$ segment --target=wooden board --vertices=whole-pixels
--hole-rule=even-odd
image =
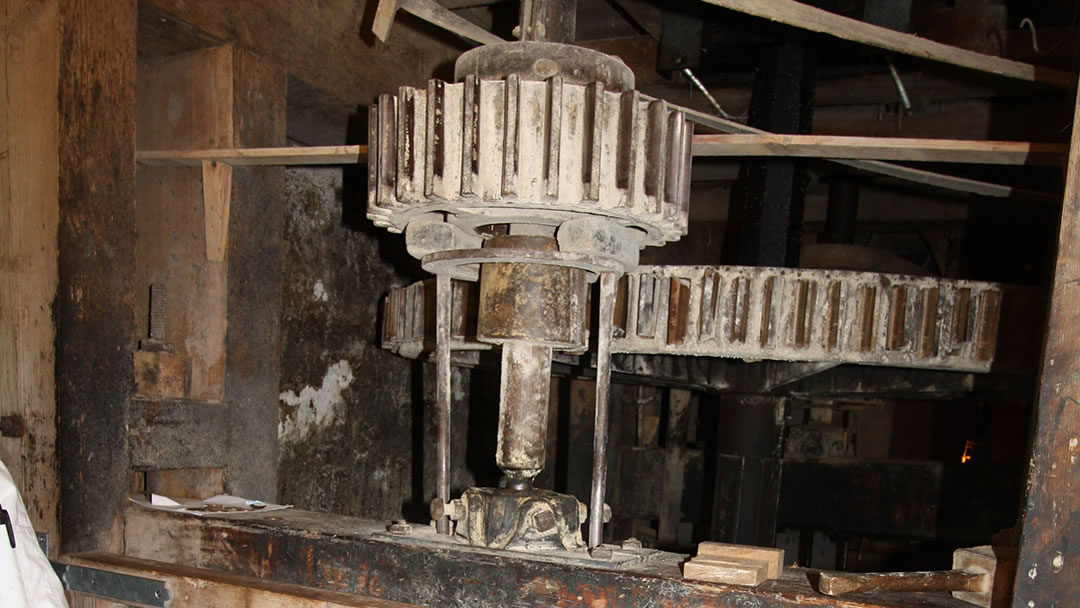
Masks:
[[[191,371],[183,397],[204,401],[219,402],[224,396],[227,276],[221,229],[229,226],[226,218],[217,217],[218,231],[208,234],[200,160],[195,166],[138,167],[136,220],[139,231],[137,242],[140,263],[134,280],[136,296],[135,315],[141,336],[147,336],[150,284],[163,284],[168,289],[166,339],[174,348],[175,356]],[[161,60],[147,61],[138,67],[138,147],[227,148],[233,144],[233,47],[221,46]],[[166,392],[164,388],[155,391],[139,385],[140,394],[149,398]],[[167,121],[159,115],[161,107],[169,108],[170,117]],[[210,251],[217,252],[216,260],[207,258]],[[171,376],[161,373],[162,382]]]
[[[202,608],[206,607],[237,608],[408,608],[408,604],[269,581],[257,578],[107,553],[88,553],[61,556],[60,562],[115,573],[163,581],[170,598],[167,605],[171,608]],[[82,593],[74,595],[88,597]]]
[[[700,134],[694,136],[693,156],[713,157],[785,156],[836,159],[889,160],[1014,165],[1038,165],[1057,166],[1068,150],[1066,145],[1034,142],[980,141],[941,139],[762,134]],[[366,162],[367,146],[340,146],[198,150],[148,150],[137,153],[137,161],[143,166],[172,166],[195,167],[204,161],[213,160],[239,166],[308,165],[326,165],[360,163]]]
[[[145,150],[137,153],[137,162],[143,166],[166,167],[200,167],[203,161],[211,161],[215,160],[236,166],[324,165],[363,163],[367,161],[367,145],[351,145],[349,146],[324,146],[269,148],[239,148],[176,150]]]
[[[1033,200],[1059,200],[1056,195],[1043,192],[1033,192],[1009,186],[965,178],[875,160],[854,160],[832,159],[831,162],[867,172],[883,175],[910,182],[922,184],[954,191],[993,197]],[[767,134],[767,132],[730,120],[684,107],[679,107],[692,122],[724,133],[737,134]]]
[[[734,560],[729,560],[705,556],[700,556],[692,559],[683,565],[683,578],[699,581],[745,586],[756,586],[768,579],[767,573],[768,567],[767,562],[752,559]]]
[[[235,3],[216,0],[147,0],[148,8],[156,12],[155,19],[185,23],[176,27],[181,31],[194,29],[221,42],[230,41],[284,68],[288,73],[354,108],[370,104],[378,95],[403,85],[415,86],[426,81],[438,66],[450,65],[469,45],[413,20],[409,23],[399,23],[387,43],[377,42],[369,28],[374,15],[374,3],[351,0],[323,0],[315,3],[286,0]],[[162,27],[162,33],[173,31]]]
[[[25,432],[19,437],[0,437],[0,458],[11,471],[36,530],[48,532],[55,545],[58,538],[59,473],[56,452],[55,332],[52,308],[57,289],[58,172],[58,38],[56,1],[0,0],[0,17],[3,33],[0,37],[0,87],[4,101],[0,103],[0,416],[21,416]]]
[[[1067,146],[1060,144],[1012,141],[974,141],[943,139],[809,135],[769,134],[706,134],[693,136],[693,156],[771,157],[775,156],[844,159],[986,164],[997,165],[1035,165],[1058,166],[1068,151]]]
[[[132,387],[132,347],[136,342],[131,277],[136,273],[135,166],[136,2],[108,0],[59,0],[60,29],[59,158],[60,167],[59,280],[55,309],[57,328],[57,398],[61,443],[66,457],[61,473],[63,548],[68,551],[114,547],[118,539],[115,516],[128,484],[126,414]]]
[[[744,558],[764,561],[767,565],[767,578],[779,578],[783,570],[784,550],[768,547],[760,547],[707,541],[698,544],[698,555],[723,559],[739,559]]]
[[[795,27],[829,35],[842,39],[921,58],[1006,77],[1070,89],[1076,87],[1077,75],[1063,71],[1005,59],[947,45],[832,13],[792,0],[704,0],[708,3]]]
[[[1050,308],[1033,429],[1032,451],[1029,468],[1016,579],[1014,606],[1080,606],[1080,532],[1080,481],[1080,373],[1080,279],[1080,127],[1080,100],[1078,96],[1075,112],[1064,199],[1059,231],[1057,256],[1051,292]]]

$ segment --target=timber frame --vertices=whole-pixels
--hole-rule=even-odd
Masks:
[[[239,302],[259,302],[262,316],[274,317],[278,248],[245,226],[281,232],[281,165],[352,164],[365,160],[365,146],[285,147],[287,135],[298,141],[323,139],[313,117],[344,123],[355,108],[348,102],[429,77],[419,70],[453,57],[461,46],[422,29],[395,31],[395,39],[370,51],[354,52],[356,28],[288,1],[266,2],[263,23],[250,23],[211,2],[168,0],[0,0],[4,13],[0,81],[6,92],[0,161],[4,214],[0,214],[0,253],[13,263],[0,293],[0,361],[12,381],[0,383],[0,415],[21,417],[24,432],[0,445],[0,457],[14,462],[36,528],[49,534],[51,556],[65,562],[164,580],[178,605],[396,606],[457,596],[464,602],[589,603],[648,605],[662,597],[677,605],[829,606],[808,584],[814,573],[802,571],[756,591],[682,581],[670,562],[660,571],[627,573],[597,568],[571,570],[526,560],[471,556],[464,563],[387,540],[381,522],[297,511],[259,521],[206,520],[140,511],[125,503],[133,471],[147,469],[146,453],[168,451],[169,429],[183,427],[203,442],[184,453],[169,452],[173,468],[217,470],[223,462],[255,480],[232,491],[272,492],[274,448],[256,459],[227,455],[229,442],[252,440],[243,434],[254,419],[258,437],[273,444],[276,421],[275,353],[280,337],[255,319],[232,318],[219,346],[232,366],[222,386],[225,404],[137,398],[132,347],[140,337],[132,280],[141,264],[137,204],[140,171],[167,166],[192,194],[224,205],[205,250],[212,262],[228,265],[223,276],[252,277],[217,286],[225,311]],[[1080,432],[1080,276],[1080,129],[1072,129],[1047,337],[1044,347],[1014,606],[1080,606],[1080,485],[1074,482]],[[703,135],[694,143],[700,155],[796,156],[825,159],[925,184],[990,196],[1046,201],[1054,196],[882,162],[931,160],[1012,165],[1059,163],[1067,150],[1039,143],[792,136],[750,132],[744,125],[701,116],[717,130],[739,135]],[[236,87],[213,141],[139,144],[137,88],[139,53],[161,56],[211,50],[232,62],[226,79]],[[932,46],[932,58],[1033,83],[1072,89],[1076,76],[957,53]],[[807,7],[788,1],[708,0],[716,4],[791,23]],[[959,606],[947,598],[883,597],[854,607]],[[814,30],[838,35],[837,23],[814,12]],[[901,40],[889,42],[896,52],[919,54],[928,50]],[[93,597],[72,596],[74,606],[106,605]],[[858,42],[872,42],[879,32],[857,28]],[[334,0],[360,21],[354,1]],[[444,583],[425,581],[431,571],[445,573]],[[316,54],[306,43],[318,38],[325,46]],[[325,103],[304,105],[309,97],[322,97]],[[497,587],[519,593],[495,597]],[[199,178],[218,185],[203,190]]]

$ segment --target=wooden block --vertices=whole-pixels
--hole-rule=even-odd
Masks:
[[[184,397],[185,379],[185,363],[183,358],[175,353],[143,351],[136,350],[134,354],[134,371],[136,387],[136,395],[142,397],[177,399]]]
[[[1012,589],[1016,566],[1016,549],[1000,547],[980,546],[978,547],[956,549],[953,558],[953,569],[975,573],[986,573],[984,588],[977,591],[958,591],[952,593],[955,598],[986,608],[1002,608],[1009,605],[1012,597]]]
[[[708,582],[746,586],[756,586],[768,579],[768,565],[766,561],[747,558],[738,560],[728,560],[705,556],[698,556],[685,563],[683,567],[683,578]]]
[[[203,203],[206,249],[206,259],[212,262],[223,262],[225,258],[229,221],[229,211],[231,199],[232,165],[214,160],[202,160]]]
[[[204,499],[224,493],[224,471],[220,468],[190,468],[182,469],[151,470],[146,472],[146,491],[174,498],[181,498]]]
[[[773,548],[731,544],[714,542],[701,542],[698,547],[698,556],[706,556],[712,558],[737,561],[746,559],[762,561],[768,565],[767,576],[770,580],[779,578],[783,570],[784,550]]]

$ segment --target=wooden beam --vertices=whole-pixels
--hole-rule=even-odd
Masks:
[[[1063,206],[1060,223],[1056,264],[1054,272],[1039,389],[1034,417],[1032,446],[1022,524],[1013,606],[1080,606],[1080,538],[1080,481],[1080,376],[1080,267],[1080,147],[1080,100],[1078,96],[1075,111]]]
[[[815,135],[786,135],[770,134],[721,134],[695,135],[693,141],[693,156],[794,157],[960,163],[1003,165],[1037,165],[1058,166],[1068,150],[1065,144],[998,141],[976,141],[941,139],[866,137]]]
[[[107,553],[87,553],[62,556],[61,563],[119,574],[162,581],[169,594],[168,606],[178,608],[217,607],[232,608],[409,608],[409,604],[271,581],[259,578]]]
[[[792,26],[891,51],[1005,77],[1070,89],[1077,86],[1077,75],[1059,70],[1010,60],[955,47],[839,15],[792,0],[703,0],[707,3]]]
[[[58,544],[59,474],[56,447],[55,328],[52,315],[57,288],[58,173],[58,54],[59,50],[57,1],[0,0],[0,93],[0,211],[0,420],[6,421],[0,434],[0,459],[7,464],[22,495],[35,530],[49,532],[53,552]]]
[[[323,0],[317,3],[285,0],[265,0],[258,2],[221,2],[217,0],[142,0],[159,20],[179,21],[175,28],[162,28],[163,33],[180,28],[190,27],[207,37],[223,42],[231,42],[285,68],[288,73],[339,101],[354,107],[371,103],[378,95],[404,85],[414,86],[429,79],[437,67],[451,64],[468,45],[414,20],[397,24],[393,37],[386,43],[377,41],[370,32],[372,2],[358,2],[354,0]]]
[[[60,444],[67,455],[60,470],[62,547],[66,551],[98,550],[117,546],[119,500],[128,490],[126,411],[132,388],[132,346],[137,340],[133,303],[136,297],[131,279],[137,271],[135,183],[136,117],[136,0],[59,0],[59,143],[59,284],[55,303],[57,400]]]
[[[908,138],[893,138],[756,133],[752,134],[700,134],[694,136],[693,155],[704,157],[788,156],[848,160],[891,160],[1011,165],[1058,165],[1068,148],[1064,145],[1047,143]],[[216,161],[238,166],[323,165],[362,163],[367,161],[367,145],[333,146],[199,150],[155,150],[137,152],[137,161],[145,166],[199,167],[205,161]]]
[[[364,163],[367,159],[367,145],[351,145],[345,146],[285,147],[275,148],[239,148],[188,150],[159,150],[138,152],[136,158],[138,163],[147,166],[201,167],[203,161],[217,161],[236,166],[325,165]]]
[[[954,176],[880,161],[832,159],[828,161],[863,171],[884,175],[909,182],[922,184],[954,191],[991,197],[1057,201],[1058,197],[1051,193],[1029,191],[1009,186]],[[679,106],[680,110],[694,123],[725,133],[740,134],[767,134],[767,132],[730,120],[688,108]]]

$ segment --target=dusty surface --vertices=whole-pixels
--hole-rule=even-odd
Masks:
[[[403,238],[389,235],[362,219],[363,198],[339,169],[291,169],[286,172],[287,206],[283,262],[281,375],[279,402],[279,499],[299,507],[344,514],[384,518],[400,517],[402,505],[413,500],[413,474],[414,412],[418,411],[412,387],[421,381],[413,375],[413,362],[380,350],[377,331],[381,298],[390,288],[409,281],[398,269],[416,268],[413,260],[405,254]]]

